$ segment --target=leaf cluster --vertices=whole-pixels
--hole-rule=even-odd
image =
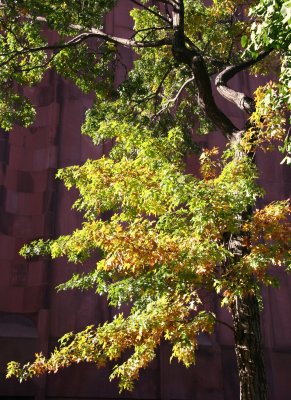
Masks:
[[[111,305],[119,308],[126,302],[132,306],[128,318],[119,313],[112,322],[74,335],[70,345],[61,345],[48,360],[43,359],[39,368],[39,360],[20,369],[13,363],[8,373],[24,378],[47,371],[53,372],[74,362],[87,361],[103,365],[106,360],[116,360],[127,348],[133,351],[128,359],[113,369],[112,378],[120,378],[120,389],[131,389],[140,369],[146,367],[155,356],[155,350],[163,337],[173,344],[172,356],[188,366],[194,362],[198,333],[202,331],[212,332],[215,319],[205,303],[205,293],[216,291],[223,295],[223,304],[228,304],[236,294],[242,296],[259,289],[256,282],[273,283],[268,271],[269,263],[287,265],[289,245],[286,240],[288,206],[287,202],[275,203],[259,211],[246,221],[240,217],[263,193],[256,183],[257,172],[248,158],[215,162],[215,173],[206,171],[202,180],[183,173],[180,164],[172,163],[155,148],[149,157],[147,149],[140,148],[132,159],[124,158],[118,161],[104,157],[99,160],[87,161],[83,166],[69,167],[59,172],[67,187],[77,187],[81,195],[74,206],[85,213],[86,221],[80,229],[67,236],[62,236],[55,240],[34,242],[22,249],[22,254],[28,256],[32,254],[49,254],[52,258],[64,256],[71,262],[81,262],[94,256],[97,249],[101,258],[88,274],[76,274],[67,282],[58,288],[64,290],[75,288],[83,290],[93,288],[100,294],[106,294]],[[232,236],[238,235],[243,230],[245,256],[238,258],[230,245]],[[211,164],[216,151],[207,152],[201,157],[203,166]],[[114,213],[108,221],[102,218],[103,213],[109,210]],[[154,144],[145,142],[149,147]]]

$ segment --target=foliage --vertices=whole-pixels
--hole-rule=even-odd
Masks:
[[[59,175],[68,187],[77,187],[81,195],[74,206],[84,212],[87,220],[81,229],[52,241],[36,241],[22,249],[22,255],[48,254],[53,258],[64,256],[71,262],[82,262],[93,254],[96,249],[101,250],[102,257],[88,275],[75,275],[59,288],[63,290],[74,288],[85,289],[94,288],[98,294],[106,294],[110,305],[120,308],[124,303],[133,304],[129,317],[119,314],[112,322],[71,337],[70,345],[61,345],[48,360],[41,358],[21,369],[13,363],[9,369],[21,379],[46,371],[54,371],[73,362],[90,361],[103,365],[106,360],[115,360],[129,347],[134,347],[134,353],[129,359],[115,368],[111,377],[120,377],[120,389],[132,389],[132,381],[137,378],[139,369],[146,366],[155,354],[154,350],[164,337],[174,345],[172,355],[187,366],[195,361],[194,355],[197,343],[197,333],[203,331],[212,332],[215,316],[203,305],[206,291],[215,290],[224,296],[225,305],[236,295],[240,296],[250,291],[258,291],[258,283],[263,282],[269,284],[274,283],[268,271],[269,264],[285,265],[288,261],[288,204],[284,202],[275,202],[258,211],[244,224],[238,216],[263,193],[256,183],[257,172],[248,158],[222,162],[220,173],[213,165],[212,152],[207,150],[201,155],[204,179],[199,179],[182,173],[181,169],[171,161],[163,159],[160,146],[148,157],[145,140],[134,159],[123,158],[119,162],[105,157],[95,161],[89,160],[81,167],[70,167],[60,171]],[[239,261],[227,247],[227,237],[238,233],[242,228],[245,235],[244,247],[249,250]],[[104,221],[101,214],[108,210],[117,210],[109,220]],[[152,138],[148,146],[153,149]],[[230,265],[225,269],[226,261]]]
[[[137,8],[135,0],[131,12],[135,32],[130,39],[118,38],[105,34],[100,26],[103,17],[114,5],[115,1],[49,1],[23,0],[12,2],[2,2],[0,7],[2,28],[0,88],[3,88],[1,126],[8,131],[19,118],[25,125],[32,121],[33,110],[26,99],[20,99],[16,85],[36,85],[46,70],[53,67],[65,79],[70,79],[86,93],[92,92],[95,96],[94,105],[87,112],[82,131],[97,144],[109,139],[115,139],[109,155],[98,160],[88,160],[83,166],[71,166],[59,171],[57,175],[69,189],[76,187],[80,194],[73,207],[83,213],[84,221],[81,228],[68,235],[46,240],[41,239],[24,246],[20,253],[26,258],[48,253],[52,258],[65,257],[69,262],[80,263],[91,259],[92,267],[88,274],[74,274],[69,281],[59,286],[59,290],[94,288],[97,293],[106,295],[110,305],[119,308],[126,303],[132,308],[127,316],[120,311],[113,320],[97,327],[89,326],[83,332],[66,334],[49,358],[37,353],[35,361],[22,366],[12,361],[8,367],[8,378],[14,375],[22,380],[83,361],[96,363],[100,367],[110,360],[117,362],[110,378],[120,378],[120,389],[131,389],[140,369],[146,367],[155,356],[155,351],[161,340],[166,338],[172,345],[172,355],[187,366],[194,363],[198,332],[213,332],[216,318],[207,301],[216,292],[222,297],[222,305],[230,307],[236,297],[243,299],[249,295],[260,297],[260,284],[276,284],[269,267],[273,264],[287,269],[290,244],[288,240],[288,215],[290,211],[287,201],[277,201],[255,211],[258,198],[264,195],[257,183],[259,172],[253,162],[253,153],[265,143],[268,151],[274,141],[284,140],[284,109],[287,105],[286,82],[287,39],[282,35],[290,17],[279,17],[277,8],[267,9],[277,22],[273,27],[268,13],[265,22],[248,21],[245,14],[252,5],[251,15],[265,16],[260,10],[273,1],[215,1],[208,7],[201,0],[158,1],[150,7],[142,0]],[[250,98],[227,87],[230,69],[236,73],[265,60],[272,47],[282,54],[280,84],[272,83],[256,91],[256,106],[242,133],[217,106],[212,94],[211,81],[214,74],[222,74],[217,89],[221,95],[243,109],[244,104],[254,104]],[[200,149],[193,138],[193,127],[200,134],[207,134],[216,127],[228,141],[226,152],[215,149]],[[120,62],[119,46],[129,47],[137,51],[134,65],[121,84],[114,85],[114,69]],[[185,156],[200,152],[200,172],[195,176],[185,173]],[[249,41],[250,60],[240,47]],[[118,360],[126,350],[131,350],[127,359],[118,364]],[[51,34],[48,29],[56,31],[58,38]],[[111,216],[105,219],[103,214],[109,211]]]
[[[275,115],[278,111],[283,113],[287,107],[290,114],[291,106],[291,58],[290,54],[291,50],[291,4],[290,0],[260,0],[257,5],[250,10],[250,15],[254,20],[251,26],[251,31],[248,49],[254,56],[263,48],[278,50],[280,59],[281,68],[278,82],[271,82],[266,85],[264,89],[261,89],[261,93],[265,92],[265,95],[257,99],[257,108],[265,108],[264,117],[264,124],[269,126],[267,129],[272,129],[273,122],[273,118],[269,118],[270,114]],[[285,140],[284,145],[281,149],[286,155],[283,162],[291,163],[291,146],[290,137],[285,135]]]

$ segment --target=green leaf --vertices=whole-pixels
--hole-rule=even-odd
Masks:
[[[241,38],[241,44],[243,48],[246,48],[248,44],[248,37],[245,35],[244,34]]]

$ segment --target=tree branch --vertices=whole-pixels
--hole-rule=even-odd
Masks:
[[[144,9],[150,13],[161,19],[169,25],[171,25],[171,21],[170,21],[164,16],[163,15],[156,12],[152,9],[151,9],[143,4],[136,0],[130,0],[131,2],[140,7]]]
[[[135,31],[131,37],[129,38],[132,39],[137,35],[142,32],[160,31],[163,30],[171,30],[171,27],[152,27],[148,28],[140,29],[136,31]]]
[[[221,72],[217,76],[215,80],[215,84],[218,91],[224,98],[233,103],[240,109],[246,112],[251,115],[255,110],[255,104],[253,99],[245,95],[244,93],[236,91],[232,89],[227,86],[227,82],[232,78],[238,73],[264,59],[272,50],[261,53],[256,59],[252,59],[241,64],[237,65],[232,65],[227,67]]]
[[[166,104],[162,108],[156,115],[158,115],[162,113],[162,112],[166,110],[171,103],[175,103],[179,98],[184,89],[190,82],[194,81],[194,79],[196,78],[192,77],[190,78],[184,82],[178,91],[175,97],[168,100]]]
[[[234,330],[233,326],[232,326],[229,324],[223,321],[216,318],[215,319],[216,322],[221,324],[227,327],[233,332],[234,332]]]
[[[172,47],[173,56],[178,63],[186,64],[192,71],[198,91],[198,99],[200,106],[212,123],[220,129],[228,140],[233,140],[239,130],[223,112],[217,106],[213,96],[210,79],[204,59],[199,50],[194,45],[189,49],[185,46],[184,23],[184,5],[183,0],[179,0],[179,6],[173,9],[173,23],[174,33]]]
[[[164,4],[174,6],[172,7],[177,6],[177,2],[179,1],[175,0],[159,0],[159,2]]]
[[[156,112],[158,103],[158,95],[161,89],[163,84],[170,72],[171,72],[172,68],[168,68],[161,80],[157,89],[154,96],[155,98],[154,106],[155,114],[156,116]]]
[[[171,43],[170,38],[166,38],[154,41],[137,41],[130,39],[121,38],[116,36],[110,35],[97,28],[91,28],[90,30],[80,35],[86,35],[89,37],[93,37],[101,39],[111,43],[123,45],[123,46],[133,48],[158,47],[165,45],[170,45]],[[82,31],[84,28],[80,25],[70,25],[71,28],[77,30]]]
[[[91,38],[96,38],[101,39],[107,42],[118,44],[131,48],[161,47],[162,46],[171,44],[171,40],[168,38],[166,38],[154,41],[137,41],[130,39],[126,39],[114,36],[107,34],[100,30],[95,28],[91,28],[89,32],[80,33],[79,35],[68,41],[64,43],[57,43],[52,45],[48,45],[40,46],[33,48],[25,48],[21,50],[17,50],[1,54],[1,56],[18,55],[36,52],[40,51],[53,50],[57,50],[75,46]],[[71,25],[71,28],[82,31],[83,27],[79,25]]]

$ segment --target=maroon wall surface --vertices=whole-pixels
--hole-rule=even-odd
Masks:
[[[0,398],[55,399],[120,399],[233,400],[238,398],[238,385],[232,336],[227,327],[220,325],[211,337],[201,335],[196,367],[186,369],[175,362],[169,363],[169,350],[166,344],[162,345],[155,361],[148,370],[143,372],[134,392],[119,395],[115,382],[108,383],[108,369],[100,370],[88,365],[73,367],[58,374],[21,384],[14,380],[4,380],[5,363],[10,360],[28,361],[32,359],[34,352],[42,351],[45,355],[55,346],[57,338],[66,332],[81,329],[87,325],[105,321],[112,314],[105,300],[91,293],[68,292],[56,293],[54,287],[84,267],[69,264],[64,260],[51,261],[44,258],[32,261],[23,260],[18,254],[22,244],[40,237],[46,238],[70,232],[81,223],[80,215],[70,210],[75,192],[69,192],[53,177],[58,168],[83,162],[88,158],[99,158],[107,149],[101,146],[95,148],[89,139],[79,134],[85,111],[91,104],[90,98],[84,96],[69,82],[57,77],[51,72],[45,76],[40,87],[26,90],[37,107],[37,117],[34,125],[27,130],[17,125],[10,134],[0,132],[0,369]],[[290,400],[291,387],[291,279],[282,275],[280,290],[264,289],[266,303],[262,318],[266,363],[270,388],[270,400]],[[287,179],[287,167],[280,165],[280,155],[275,154],[258,154],[258,162],[262,171],[261,181],[267,192],[264,202],[287,197],[290,192],[290,183]],[[124,2],[106,19],[107,32],[129,37],[131,22],[128,16],[126,3]],[[229,104],[222,104],[238,125],[244,116]],[[252,83],[243,73],[232,84],[253,90]],[[216,134],[201,139],[210,147],[223,144],[221,137]],[[220,319],[229,319],[229,314],[216,306]],[[188,162],[189,171],[194,171],[198,161],[191,158]],[[132,56],[129,51],[123,51],[124,59],[130,64]],[[118,71],[116,80],[122,79],[122,72]]]

